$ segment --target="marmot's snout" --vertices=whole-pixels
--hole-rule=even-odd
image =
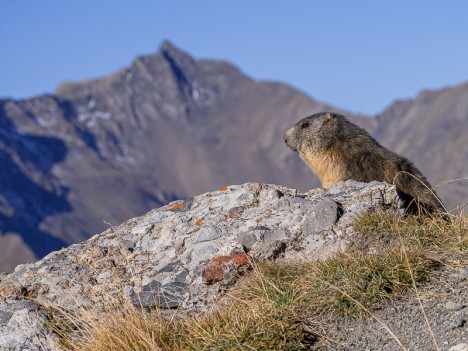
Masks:
[[[295,126],[289,129],[288,129],[284,135],[284,141],[289,148],[294,151],[297,152],[297,142]]]

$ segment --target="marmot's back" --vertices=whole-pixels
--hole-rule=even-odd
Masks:
[[[352,179],[357,181],[368,182],[375,180],[395,184],[401,197],[408,207],[412,204],[429,211],[437,210],[445,212],[442,203],[423,174],[407,159],[392,152],[383,147],[363,129],[352,123],[340,114],[326,112],[315,114],[303,119],[297,123],[285,133],[284,139],[288,147],[297,153],[311,168],[319,177],[325,188],[337,182]]]

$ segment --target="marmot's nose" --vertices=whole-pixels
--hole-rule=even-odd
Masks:
[[[297,151],[295,139],[295,137],[293,134],[292,136],[289,130],[284,134],[283,138],[285,143],[288,147],[289,148],[294,151]]]

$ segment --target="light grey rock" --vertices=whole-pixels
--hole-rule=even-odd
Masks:
[[[263,240],[268,241],[284,240],[290,236],[290,231],[286,228],[277,228],[275,229],[266,231],[263,237]]]
[[[218,239],[223,235],[223,232],[219,226],[205,226],[201,228],[200,229],[200,230],[194,234],[196,238],[192,241],[195,243],[210,241]]]
[[[263,242],[258,242],[254,245],[249,253],[252,258],[264,260],[265,259],[272,259],[276,258],[286,250],[286,244],[280,241],[261,241]]]
[[[244,232],[238,235],[238,239],[241,244],[248,250],[250,250],[260,238],[259,237],[254,231],[250,231],[248,232]]]
[[[445,307],[446,309],[452,311],[456,311],[461,310],[464,306],[463,304],[455,302],[450,300],[446,302]]]
[[[183,308],[198,311],[208,311],[221,294],[220,284],[233,285],[240,270],[246,269],[250,259],[279,259],[287,262],[322,259],[337,251],[346,248],[354,235],[351,224],[359,213],[387,207],[398,212],[401,204],[394,187],[387,184],[375,182],[368,184],[349,181],[337,184],[328,189],[316,189],[306,194],[298,194],[296,190],[274,185],[251,183],[230,186],[226,189],[200,195],[186,201],[176,201],[109,229],[84,242],[50,254],[36,263],[18,266],[14,273],[2,278],[1,284],[14,284],[25,289],[28,298],[33,298],[38,305],[56,304],[66,309],[91,301],[97,305],[104,302],[104,295],[126,293],[135,305],[144,307]],[[44,314],[31,305],[25,306],[20,299],[9,303],[0,300],[0,350],[24,343],[32,350],[38,349],[54,338],[43,329]]]
[[[467,280],[468,278],[468,267],[463,267],[461,268],[460,268],[459,272],[451,275],[452,278],[458,280]]]
[[[468,317],[461,315],[463,316],[457,316],[454,318],[453,327],[456,328],[460,328],[465,326],[467,322],[467,319]]]
[[[327,229],[332,227],[338,220],[339,216],[338,205],[334,201],[328,200],[319,200],[311,205],[308,210],[305,218],[304,223],[303,232],[306,237],[314,234],[319,233]]]
[[[459,343],[461,344],[458,344],[449,348],[448,351],[468,351],[468,344],[464,343]]]
[[[3,311],[0,310],[0,325],[3,325],[11,319],[12,315],[12,313]]]
[[[162,286],[158,281],[154,281],[149,284],[142,287],[142,291],[138,293],[135,293],[131,296],[131,300],[134,305],[138,307],[151,308],[157,306],[164,308],[174,308],[179,307],[187,290],[186,284],[180,283],[173,283]]]
[[[7,320],[0,323],[0,350],[17,351],[29,350],[33,351],[52,350],[58,350],[58,341],[55,335],[48,333],[44,326],[46,320],[45,316],[37,312],[35,305],[32,301],[19,301],[19,302],[8,304],[13,309],[13,313],[7,313],[11,316]],[[5,306],[1,306],[2,310]]]

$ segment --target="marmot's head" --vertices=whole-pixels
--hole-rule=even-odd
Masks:
[[[301,120],[288,130],[286,132],[284,136],[284,140],[287,146],[301,156],[305,156],[307,154],[317,154],[327,149],[336,141],[339,131],[339,127],[338,125],[343,116],[329,112],[323,112],[314,114]]]

